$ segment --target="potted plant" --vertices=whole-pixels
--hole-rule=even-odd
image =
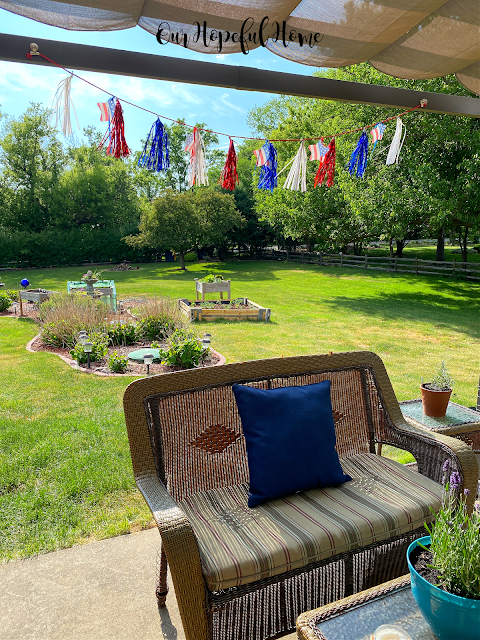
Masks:
[[[442,360],[441,365],[431,382],[421,384],[421,394],[424,414],[427,416],[440,418],[445,416],[452,391],[453,381],[446,368],[444,360]]]
[[[431,530],[425,525],[430,535],[415,541],[408,547],[407,560],[411,576],[412,594],[422,614],[439,640],[477,640],[480,636],[480,509],[478,502],[472,514],[468,514],[465,499],[469,492],[467,488],[458,499],[457,492],[461,484],[460,474],[454,471],[445,485],[443,505]],[[444,480],[448,475],[450,462],[448,459],[444,466]]]

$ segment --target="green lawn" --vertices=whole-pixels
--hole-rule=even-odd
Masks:
[[[282,262],[235,262],[190,265],[187,273],[178,272],[172,263],[140,265],[141,269],[104,275],[115,279],[119,299],[148,293],[193,298],[195,293],[193,278],[215,272],[232,279],[232,296],[246,296],[272,309],[271,323],[217,323],[206,325],[212,334],[212,346],[225,355],[229,362],[268,357],[363,349],[373,350],[383,358],[399,400],[418,397],[421,377],[428,379],[443,358],[456,381],[453,400],[471,407],[475,403],[480,369],[480,284],[433,277],[421,277],[286,264]],[[28,320],[0,318],[0,553],[3,559],[23,557],[146,527],[151,518],[134,486],[121,403],[124,389],[133,378],[101,378],[76,372],[51,353],[27,353],[24,345],[38,332],[34,323]],[[82,268],[64,268],[1,273],[4,282],[13,289],[22,277],[28,277],[32,286],[66,291],[66,280],[80,278]]]

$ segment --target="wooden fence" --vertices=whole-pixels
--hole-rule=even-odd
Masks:
[[[480,263],[468,263],[459,261],[447,262],[441,262],[411,258],[399,258],[363,256],[357,256],[344,254],[311,253],[298,251],[294,252],[290,251],[269,249],[257,253],[253,256],[238,254],[239,259],[281,260],[290,262],[326,266],[349,268],[357,268],[398,273],[409,273],[417,275],[446,275],[468,280],[475,280],[480,281]]]

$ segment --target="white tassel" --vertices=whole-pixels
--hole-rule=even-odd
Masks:
[[[52,128],[57,128],[59,124],[62,132],[65,136],[72,135],[72,130],[70,114],[70,105],[73,109],[79,130],[80,128],[78,118],[70,95],[72,75],[70,75],[59,82],[54,99],[53,111],[50,123],[50,125],[55,118],[55,122]]]
[[[387,155],[386,164],[389,165],[396,163],[398,164],[400,152],[404,142],[406,134],[406,128],[401,119],[397,118],[396,124],[396,128],[394,136]],[[402,128],[403,130],[403,138],[402,135]]]
[[[189,187],[193,187],[195,185],[208,185],[209,183],[206,169],[204,143],[200,133],[197,128],[194,128],[193,139],[189,145],[187,142],[186,150],[190,151],[189,183]]]
[[[295,157],[291,168],[283,186],[283,188],[292,190],[305,192],[307,190],[306,179],[306,174],[307,156],[303,139]],[[300,181],[301,183],[301,189],[300,186]]]

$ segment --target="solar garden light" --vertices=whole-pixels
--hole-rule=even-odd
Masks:
[[[204,333],[201,343],[204,350],[208,349],[210,346],[211,342],[210,337],[211,339],[211,334],[207,333]]]
[[[90,353],[92,352],[93,344],[93,343],[89,341],[84,341],[83,346],[84,351],[87,355],[87,368],[91,369],[90,368]]]
[[[152,364],[154,359],[154,355],[152,353],[148,353],[144,355],[144,364],[146,365],[147,369],[147,375],[149,375],[149,368],[151,364]]]
[[[77,335],[77,342],[84,346],[88,339],[88,335],[86,331],[85,330],[81,330]]]

